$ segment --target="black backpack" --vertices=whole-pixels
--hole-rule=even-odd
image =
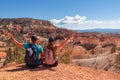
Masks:
[[[30,47],[27,49],[26,48],[25,61],[26,65],[37,65],[37,63],[38,57],[36,51],[37,53],[37,44],[36,47],[32,47],[32,44],[29,44]]]

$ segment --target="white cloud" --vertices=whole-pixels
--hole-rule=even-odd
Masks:
[[[61,19],[60,18],[60,23],[64,24],[68,24],[73,22],[74,18],[72,17],[66,16],[65,18]]]
[[[67,16],[63,18],[59,19],[52,19],[51,22],[55,25],[59,27],[64,28],[76,30],[90,29],[99,28],[103,28],[116,29],[120,29],[120,20],[116,20],[106,21],[93,20],[89,20],[85,17],[87,16],[81,16],[77,15],[73,17],[69,16]]]
[[[58,24],[60,21],[56,19],[52,19],[51,22],[52,23],[54,24]]]
[[[112,20],[111,23],[120,23],[120,20]]]
[[[49,20],[52,22],[50,23],[57,24],[77,24],[90,23],[101,23],[101,21],[93,20],[85,20],[87,19],[86,16],[81,16],[77,15],[73,17],[69,16],[67,16],[63,18],[58,20],[56,19]]]

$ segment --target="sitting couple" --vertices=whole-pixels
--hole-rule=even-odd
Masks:
[[[36,36],[31,36],[31,43],[21,43],[17,41],[16,40],[12,34],[7,32],[4,32],[4,34],[10,38],[16,46],[18,46],[22,48],[25,48],[26,50],[25,58],[24,59],[27,66],[32,67],[37,67],[42,64],[44,63],[45,65],[53,67],[51,66],[57,66],[58,64],[58,60],[55,53],[57,49],[61,47],[70,39],[72,39],[70,38],[74,35],[71,35],[64,41],[59,45],[58,46],[54,46],[54,41],[55,41],[53,37],[50,37],[48,40],[48,45],[43,49],[44,48],[40,45],[37,45],[38,39]]]

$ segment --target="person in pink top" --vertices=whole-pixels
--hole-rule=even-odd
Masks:
[[[73,36],[73,34],[71,34],[68,38],[59,45],[58,46],[54,46],[54,41],[55,41],[54,37],[50,37],[48,40],[48,44],[44,49],[44,53],[45,61],[44,59],[45,65],[49,66],[54,67],[58,65],[58,58],[57,58],[55,53],[57,49],[61,47],[66,43],[69,41],[67,40],[70,40]]]

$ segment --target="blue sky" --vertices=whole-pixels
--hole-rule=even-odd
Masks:
[[[0,0],[0,18],[20,18],[24,17],[40,19],[49,20],[55,25],[59,27],[71,29],[84,29],[101,28],[111,28],[120,29],[120,0]]]

